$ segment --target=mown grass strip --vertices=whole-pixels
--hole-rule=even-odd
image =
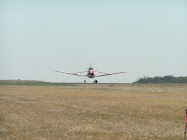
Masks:
[[[25,82],[21,83],[23,82],[15,83],[17,82],[13,83],[5,82],[0,82],[0,86],[76,86],[76,85],[68,83],[57,83],[43,82],[29,82],[23,83]]]

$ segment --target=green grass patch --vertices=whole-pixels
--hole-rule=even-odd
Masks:
[[[35,81],[18,81],[14,80],[16,81],[0,81],[0,86],[76,86],[76,85],[69,83],[53,83],[49,82]]]
[[[0,122],[3,121],[4,117],[2,113],[0,113]]]

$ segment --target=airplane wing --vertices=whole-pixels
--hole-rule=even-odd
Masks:
[[[95,75],[95,77],[99,77],[104,76],[113,75],[118,74],[125,73],[127,72],[118,72],[116,73],[105,73],[102,75]],[[101,73],[101,72],[100,71],[100,73]]]
[[[75,73],[66,72],[62,71],[55,71],[58,72],[68,74],[77,76],[81,76],[84,77],[88,75],[83,75]],[[80,73],[84,73],[82,72],[77,72]]]
[[[84,73],[88,71],[83,71],[81,72],[74,72],[77,73]]]
[[[109,74],[105,72],[93,71],[97,73],[107,74]]]

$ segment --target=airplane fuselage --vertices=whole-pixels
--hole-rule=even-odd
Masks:
[[[92,73],[88,72],[87,76],[89,77],[87,78],[94,78],[94,73]]]
[[[94,78],[95,74],[94,76],[94,71],[92,67],[89,67],[88,70],[87,77],[90,78]]]

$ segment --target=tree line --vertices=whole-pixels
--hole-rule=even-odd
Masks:
[[[138,80],[133,83],[187,83],[187,77],[180,77],[182,76],[178,77],[174,77],[173,75],[167,75],[163,77],[158,76],[154,77],[147,77],[149,76],[140,78]]]

